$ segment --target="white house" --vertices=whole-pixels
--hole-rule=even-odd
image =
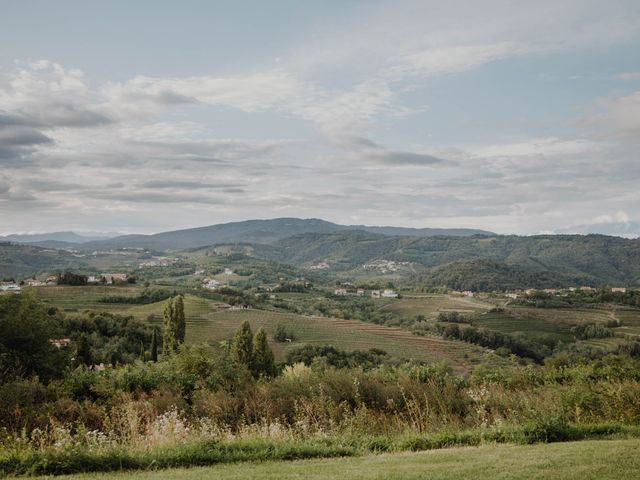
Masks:
[[[345,296],[348,294],[347,289],[343,288],[339,288],[334,290],[334,295],[339,296]]]
[[[203,284],[203,288],[214,290],[220,287],[221,283],[218,281],[214,279],[205,279],[204,283]]]
[[[20,293],[21,291],[21,287],[17,284],[14,282],[2,282],[0,285],[0,290],[4,292],[16,293]]]
[[[398,297],[398,293],[391,289],[386,289],[382,292],[381,296],[384,298],[396,298]]]
[[[381,293],[380,290],[372,290],[371,293],[371,297],[374,298],[379,298],[381,297]]]
[[[613,287],[612,289],[611,287],[611,292],[616,293],[626,293],[627,289],[624,287]]]

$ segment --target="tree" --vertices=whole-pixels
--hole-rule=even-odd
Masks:
[[[79,335],[76,345],[76,350],[75,361],[76,365],[83,365],[88,366],[92,365],[92,355],[91,350],[86,334]]]
[[[177,342],[181,344],[185,342],[186,328],[186,323],[185,318],[183,296],[179,295],[175,300],[174,307],[175,320],[176,330],[176,335]]]
[[[239,365],[244,366],[252,372],[253,356],[253,336],[249,321],[244,321],[236,332],[233,341],[231,349],[231,356],[234,362],[235,362]]]
[[[48,381],[53,378],[61,375],[67,361],[68,353],[65,348],[57,348],[49,341],[60,337],[56,318],[57,310],[52,310],[50,315],[42,303],[38,302],[33,294],[29,292],[25,292],[20,295],[0,296],[0,384],[20,376],[38,375],[41,380]]]
[[[182,296],[169,299],[165,307],[164,314],[163,352],[163,354],[168,355],[177,351],[180,344],[184,343],[186,331],[186,327],[184,311],[184,304]]]
[[[157,327],[154,326],[153,329],[152,333],[151,346],[151,359],[154,363],[158,361],[158,338]]]
[[[256,378],[261,376],[270,377],[275,376],[276,371],[275,366],[274,355],[267,341],[267,337],[264,329],[260,328],[253,339],[253,352],[252,356],[253,364],[253,374]]]

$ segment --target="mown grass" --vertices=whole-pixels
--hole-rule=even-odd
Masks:
[[[381,436],[333,437],[292,441],[288,440],[283,441],[260,439],[233,441],[227,442],[211,440],[159,448],[148,451],[137,451],[120,448],[110,448],[95,450],[84,448],[74,448],[62,450],[22,451],[18,449],[5,451],[0,454],[0,475],[57,475],[87,472],[104,472],[140,470],[154,470],[172,468],[202,466],[251,461],[296,460],[301,459],[358,456],[373,453],[432,450],[460,446],[476,446],[499,443],[516,444],[527,444],[610,438],[640,438],[640,427],[612,425],[572,426],[552,421],[529,424],[521,427],[459,432],[445,432],[429,435],[413,435],[396,438]],[[635,440],[628,445],[640,445]]]
[[[586,480],[592,479],[617,480],[635,477],[640,467],[640,442],[636,440],[609,440],[527,446],[503,446],[487,445],[477,448],[460,448],[417,453],[370,455],[352,458],[304,460],[287,462],[275,461],[255,463],[244,463],[201,468],[107,474],[93,474],[70,477],[74,479],[117,480],[126,478],[136,480],[198,480],[214,478],[222,480],[246,478],[259,479],[306,479],[317,480],[347,479],[351,480],[388,479],[416,480],[425,478],[446,480],[473,479],[495,479]]]

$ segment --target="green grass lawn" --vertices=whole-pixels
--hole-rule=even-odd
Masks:
[[[265,479],[368,479],[439,479],[444,480],[467,479],[534,479],[619,480],[637,478],[640,470],[640,439],[626,440],[602,440],[520,446],[504,445],[487,445],[479,447],[464,447],[415,453],[369,455],[360,457],[311,460],[255,462],[193,468],[108,474],[91,474],[68,476],[60,478],[95,480],[200,480],[213,478],[223,480],[250,478],[254,480]]]

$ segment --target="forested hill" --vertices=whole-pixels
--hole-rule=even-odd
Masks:
[[[86,267],[85,262],[66,251],[45,249],[30,245],[13,244],[8,242],[0,242],[0,279],[13,279],[20,280],[43,271],[46,271],[51,273],[69,268],[74,269]]]
[[[223,243],[231,243],[240,242],[262,244],[269,244],[294,235],[308,233],[332,233],[356,229],[368,231],[385,235],[402,236],[423,236],[444,235],[465,236],[477,234],[495,235],[493,233],[480,230],[466,229],[409,228],[397,227],[369,226],[345,226],[318,219],[278,218],[266,220],[251,220],[166,232],[150,235],[128,235],[117,237],[103,241],[85,243],[80,247],[86,250],[131,247],[158,250],[181,250]]]
[[[551,285],[572,283],[590,285],[617,285],[640,286],[640,238],[635,240],[599,235],[545,235],[525,237],[515,236],[431,237],[405,237],[381,236],[359,231],[351,231],[331,234],[307,234],[290,237],[277,242],[267,253],[282,262],[309,265],[321,261],[328,261],[334,269],[347,270],[361,267],[365,263],[378,259],[413,262],[419,267],[426,269],[452,264],[449,268],[469,272],[474,269],[496,276],[521,277],[523,282],[535,280],[537,284]],[[458,262],[479,259],[493,261],[493,266],[489,268],[488,264],[454,264]],[[440,271],[430,272],[441,276],[448,270],[444,266]],[[510,267],[507,271],[499,265]]]

